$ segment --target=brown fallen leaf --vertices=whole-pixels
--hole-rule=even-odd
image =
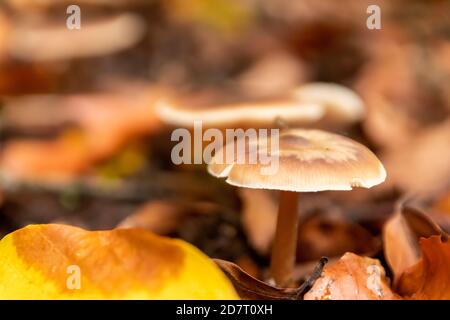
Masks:
[[[210,208],[199,205],[190,205],[169,201],[160,200],[146,203],[142,206],[134,213],[123,220],[118,226],[120,228],[142,228],[160,235],[167,235],[175,232],[178,228],[190,215],[199,214],[208,214],[212,212]]]
[[[321,258],[319,262],[306,281],[299,288],[283,288],[275,287],[259,280],[248,274],[237,265],[228,261],[217,259],[213,259],[216,263],[228,277],[235,289],[241,299],[250,300],[258,299],[271,300],[300,300],[304,294],[313,284],[320,275],[324,266],[329,261],[325,258]]]
[[[399,45],[400,41],[395,41],[393,38],[399,35],[383,36],[380,35],[371,51],[372,59],[364,68],[355,86],[356,91],[361,95],[365,102],[367,107],[367,115],[363,123],[364,131],[370,139],[378,145],[388,149],[402,144],[409,140],[418,125],[414,119],[408,115],[412,93],[415,89],[414,74],[409,62],[410,58],[416,52],[411,48],[404,45]],[[397,77],[393,78],[389,76],[394,71]],[[393,33],[393,30],[388,30],[389,33]],[[395,125],[388,125],[391,123],[395,123]]]
[[[40,64],[26,64],[9,62],[11,63],[2,63],[0,70],[0,93],[2,96],[7,95],[19,95],[40,92],[45,92],[54,91],[61,80],[61,70],[59,70],[54,66],[47,67]]]
[[[369,45],[370,59],[363,69],[355,85],[357,90],[363,98],[368,108],[368,113],[363,125],[365,132],[369,138],[379,146],[388,149],[400,147],[406,144],[415,144],[417,132],[431,125],[436,125],[445,118],[445,112],[439,102],[436,94],[432,94],[429,88],[435,86],[430,84],[425,78],[430,72],[429,59],[424,59],[423,48],[410,42],[410,35],[403,29],[393,25],[387,25],[385,32],[378,34]],[[397,77],[391,77],[394,73]]]
[[[277,215],[278,209],[276,199],[272,197],[270,192],[266,190],[243,188],[239,188],[238,191],[243,204],[242,211],[242,219],[243,227],[253,248],[260,254],[265,255],[269,253],[270,248],[275,232]]]
[[[257,60],[246,70],[238,76],[237,81],[239,88],[243,93],[250,94],[256,98],[276,96],[281,95],[294,89],[300,83],[305,82],[307,75],[307,67],[298,58],[287,52],[282,50],[278,50],[263,55]]]
[[[247,300],[261,299],[274,300],[295,300],[297,296],[296,289],[290,288],[278,288],[267,284],[253,277],[244,271],[238,266],[233,263],[224,260],[214,259],[216,263],[228,277],[235,288],[240,298]]]
[[[378,260],[359,256],[352,253],[346,253],[342,258],[335,263],[325,267],[321,277],[315,283],[310,291],[305,294],[305,300],[393,300],[401,298],[392,291],[386,278],[384,269]]]
[[[332,257],[339,257],[346,252],[352,252],[358,254],[371,255],[368,253],[375,253],[380,247],[379,241],[366,230],[362,227],[340,216],[326,216],[314,215],[301,224],[299,228],[297,251],[297,257],[299,261],[313,261],[318,259],[323,256]]]
[[[411,299],[421,299],[432,300],[441,299],[450,300],[450,242],[446,241],[440,236],[433,236],[427,239],[421,238],[420,245],[422,252],[422,259],[416,264],[405,271],[399,280],[398,288],[398,292]]]
[[[247,255],[243,255],[235,259],[236,264],[252,277],[259,278],[261,273],[260,269],[256,263],[250,256]]]
[[[421,253],[419,245],[419,241],[420,237],[429,237],[433,235],[440,235],[447,237],[443,231],[424,213],[411,207],[402,207],[398,208],[394,215],[387,221],[383,229],[383,237],[384,249],[386,260],[394,275],[394,285],[396,285],[400,277],[406,269],[412,266],[420,260]]]
[[[444,214],[448,215],[450,218],[450,189],[448,192],[438,199],[435,202],[432,207],[432,209],[441,213]]]
[[[90,147],[95,157],[99,159],[107,157],[115,153],[129,141],[138,137],[160,130],[162,125],[155,113],[154,106],[159,99],[166,94],[165,89],[154,87],[137,86],[132,88],[125,88],[119,93],[110,93],[91,95],[75,95],[69,96],[66,102],[69,109],[68,114],[72,113],[71,117],[82,129],[85,133]]]
[[[436,196],[432,201],[428,209],[428,212],[431,218],[444,230],[448,233],[450,233],[450,189]]]
[[[145,135],[153,133],[161,129],[161,123],[154,113],[153,106],[162,93],[158,88],[139,88],[116,94],[75,95],[67,97],[63,102],[67,104],[66,117],[75,121],[80,130],[68,130],[69,134],[63,132],[53,140],[25,139],[18,139],[7,141],[1,151],[0,158],[0,170],[5,177],[12,181],[23,181],[59,183],[64,183],[91,169],[93,165],[115,154],[123,148],[131,141]]]
[[[449,163],[450,155],[450,119],[439,124],[415,133],[412,139],[403,145],[388,152],[382,157],[387,170],[389,174],[385,184],[386,187],[395,186],[405,191],[420,195],[430,195],[444,190],[448,187],[450,178],[450,167]]]
[[[12,140],[5,143],[0,154],[0,170],[2,174],[2,178],[8,181],[16,181],[25,178],[27,179],[51,181],[53,183],[60,183],[68,181],[88,168],[90,157],[84,136],[78,132],[65,132],[59,137],[51,141],[32,139],[26,140],[22,139]]]
[[[0,63],[2,63],[6,55],[7,51],[7,46],[9,39],[9,35],[11,31],[11,27],[10,22],[5,13],[1,9],[0,14]]]

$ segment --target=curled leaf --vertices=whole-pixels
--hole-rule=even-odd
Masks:
[[[305,300],[387,300],[398,299],[398,297],[390,288],[386,278],[384,269],[378,260],[359,256],[352,253],[346,253],[342,258],[335,263],[325,267],[321,277],[315,283],[309,292],[305,294]]]
[[[420,244],[422,255],[422,259],[416,264],[405,271],[399,280],[398,290],[402,295],[410,297],[412,299],[425,299],[430,300],[441,299],[450,300],[450,242],[444,242],[441,236],[432,236],[426,239],[422,238]]]
[[[408,207],[403,207],[398,209],[396,213],[387,221],[383,229],[383,241],[386,260],[392,271],[394,276],[394,283],[396,284],[399,278],[405,270],[419,261],[421,254],[419,244],[419,237],[429,237],[433,235],[444,235],[444,232],[429,218],[423,213],[416,209]]]
[[[88,231],[70,226],[52,224],[48,225],[31,225],[16,231],[4,237],[0,242],[0,298],[5,299],[233,299],[237,297],[230,283],[213,262],[192,246],[180,240],[172,240],[154,235],[141,229],[118,229],[107,231]]]
[[[222,270],[228,277],[233,284],[240,298],[248,300],[258,299],[271,300],[293,300],[297,298],[297,290],[292,288],[277,288],[263,282],[253,277],[241,269],[240,267],[233,263],[223,260],[215,259],[215,262],[219,265]]]
[[[300,300],[304,294],[314,283],[321,273],[325,264],[326,264],[329,259],[322,257],[307,280],[298,288],[286,288],[274,287],[255,278],[247,273],[234,263],[218,259],[214,259],[216,263],[228,277],[233,284],[240,297],[240,298],[249,300],[253,299],[276,300]]]

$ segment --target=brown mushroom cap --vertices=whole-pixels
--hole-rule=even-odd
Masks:
[[[255,164],[241,163],[222,164],[218,163],[226,151],[225,147],[216,153],[208,167],[209,173],[217,177],[227,177],[226,181],[230,184],[242,187],[264,189],[271,189],[302,192],[311,192],[329,190],[350,190],[354,187],[362,187],[369,188],[383,182],[386,177],[386,172],[381,162],[368,148],[346,137],[318,130],[292,129],[280,132],[278,153],[279,167],[274,175],[263,175],[260,170],[268,165],[259,162]],[[246,141],[245,153],[248,157],[250,144],[261,144],[258,140]],[[257,148],[252,151],[265,154],[268,150],[271,156],[275,155],[269,149]],[[270,147],[271,143],[262,143]]]

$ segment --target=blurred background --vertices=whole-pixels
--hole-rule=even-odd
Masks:
[[[170,133],[176,126],[161,119],[155,109],[160,99],[176,100],[179,105],[200,98],[211,109],[225,101],[260,101],[285,96],[303,84],[314,82],[327,82],[346,86],[358,94],[364,103],[364,116],[344,122],[312,120],[301,125],[336,132],[360,141],[377,153],[389,173],[386,183],[370,190],[313,193],[302,196],[297,276],[299,280],[321,256],[337,257],[348,251],[375,256],[380,253],[380,228],[400,201],[413,203],[423,208],[449,232],[450,225],[450,0],[399,0],[389,1],[341,0],[241,0],[76,0],[81,10],[81,29],[67,29],[67,8],[73,1],[3,0],[0,6],[0,236],[31,223],[64,223],[91,229],[137,226],[162,234],[182,238],[194,244],[210,256],[234,261],[250,273],[260,277],[265,273],[276,220],[276,197],[269,192],[240,190],[208,175],[203,165],[172,165]],[[368,30],[368,6],[374,4],[381,8],[381,29]]]

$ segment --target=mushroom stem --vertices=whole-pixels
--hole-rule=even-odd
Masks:
[[[270,271],[275,281],[276,285],[285,287],[289,285],[291,280],[295,263],[297,242],[298,226],[298,194],[295,192],[285,191],[281,191],[279,205],[276,230],[272,251]]]

